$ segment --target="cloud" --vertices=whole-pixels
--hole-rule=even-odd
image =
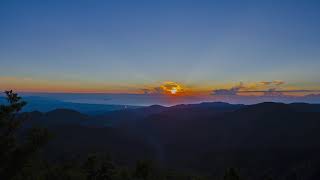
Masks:
[[[261,81],[263,82],[259,82],[264,85],[268,85],[272,84],[272,82],[266,81]]]
[[[237,95],[238,92],[243,88],[244,88],[244,86],[242,82],[240,82],[240,84],[229,89],[217,89],[213,90],[211,94],[217,96],[232,96]]]
[[[173,90],[178,93],[184,92],[184,88],[180,85],[178,83],[172,82],[163,82],[161,86],[150,88],[144,88],[140,90],[143,91],[144,94],[169,94],[167,93],[171,94],[172,89]]]
[[[142,90],[144,94],[148,94],[152,93],[152,90],[148,89],[141,89],[141,92]]]
[[[164,82],[162,86],[159,87],[165,92],[169,92],[169,93],[173,90],[175,90],[177,92],[182,92],[184,91],[182,87],[182,86],[177,83],[173,82]]]
[[[144,94],[146,95],[151,94],[163,94],[164,93],[163,89],[159,87],[157,87],[148,89],[146,88],[140,89],[143,93]]]
[[[157,94],[163,94],[164,92],[164,90],[160,87],[155,87],[153,92]]]
[[[237,89],[232,88],[230,89],[219,89],[213,90],[212,95],[218,96],[222,96],[229,95],[227,96],[233,95],[237,95],[238,91]]]
[[[285,82],[280,80],[276,80],[272,81],[263,81],[259,82],[263,85],[268,86],[274,85],[277,86],[285,84]]]
[[[240,84],[229,89],[216,89],[212,91],[211,95],[218,96],[234,96],[239,94],[237,93],[263,93],[263,96],[282,96],[285,91],[277,90],[276,86],[277,87],[281,85],[285,84],[285,82],[280,80],[276,80],[272,81],[266,81],[256,82],[248,84],[243,84],[245,83],[240,82]],[[300,92],[305,92],[305,90],[297,90]],[[267,90],[255,90],[258,89],[265,89],[268,88]]]
[[[279,86],[277,85],[282,85],[286,83],[284,81],[276,80],[272,82],[274,83],[272,84]]]
[[[270,91],[274,92],[287,93],[316,93],[320,92],[320,90],[307,90],[303,89],[289,90],[278,90],[275,88],[271,88],[267,90],[251,90],[239,91],[242,93],[259,93],[272,92]]]
[[[264,90],[263,96],[283,96],[283,92],[281,91],[279,91],[274,88],[271,88],[269,89],[265,91]]]

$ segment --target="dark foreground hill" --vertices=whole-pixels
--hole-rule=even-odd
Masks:
[[[320,159],[320,109],[319,105],[305,104],[264,103],[253,105],[234,105],[223,103],[203,103],[190,105],[180,105],[171,107],[153,106],[136,109],[113,111],[100,116],[89,116],[73,111],[61,109],[46,113],[32,112],[23,115],[29,117],[31,122],[48,127],[50,131],[54,133],[55,137],[49,144],[46,151],[49,155],[62,156],[86,154],[90,152],[109,152],[117,160],[124,164],[129,164],[138,159],[151,159],[163,168],[171,168],[200,173],[215,173],[219,174],[220,170],[230,167],[240,168],[241,173],[250,179],[257,179],[265,173],[270,173],[279,177],[285,177],[294,171],[307,179],[311,179],[319,175]]]

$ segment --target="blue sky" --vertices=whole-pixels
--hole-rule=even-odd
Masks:
[[[64,1],[54,0],[48,1],[44,0],[34,1],[1,0],[0,8],[0,78],[6,79],[14,78],[16,83],[22,82],[27,85],[26,79],[32,79],[32,83],[41,86],[54,87],[63,91],[63,86],[69,82],[77,82],[73,89],[90,84],[97,89],[107,91],[111,87],[125,91],[146,86],[153,86],[166,81],[173,81],[195,88],[217,88],[240,82],[255,82],[280,80],[286,82],[287,87],[294,88],[312,89],[320,87],[320,20],[320,1],[302,0],[270,0],[262,1],[218,0],[150,1],[128,0],[107,1],[72,0]],[[6,82],[2,84],[0,88],[16,87],[23,91],[25,87]]]

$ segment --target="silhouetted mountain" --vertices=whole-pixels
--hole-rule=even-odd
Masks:
[[[153,151],[153,147],[144,142],[144,139],[133,134],[116,129],[107,127],[102,128],[88,127],[77,125],[72,125],[56,125],[48,127],[49,130],[54,136],[50,142],[46,149],[46,153],[50,159],[56,159],[64,156],[68,158],[68,156],[74,157],[78,156],[81,157],[85,157],[91,153],[107,153],[111,155],[117,158],[115,159],[121,163],[130,164],[134,164],[137,160],[146,159],[150,159],[154,157]]]
[[[23,99],[28,102],[26,106],[23,110],[23,112],[30,112],[34,111],[47,112],[52,111],[59,108],[75,110],[85,114],[92,115],[100,115],[111,111],[127,109],[131,109],[138,108],[139,106],[117,105],[94,104],[82,103],[77,103],[61,101],[55,99],[42,97],[32,96],[27,96],[23,98]],[[6,103],[6,101],[4,97],[0,97],[0,103]]]
[[[301,142],[297,143],[297,139],[292,137],[305,137],[309,134],[308,140],[313,139],[318,136],[312,136],[312,130],[316,129],[320,127],[319,117],[320,113],[313,111],[315,105],[310,105],[311,110],[296,110],[296,104],[266,103],[261,104],[238,107],[233,110],[217,111],[211,110],[199,111],[192,108],[187,110],[182,109],[174,110],[168,110],[161,113],[152,115],[143,120],[144,125],[148,124],[147,129],[151,132],[156,134],[164,142],[164,138],[169,143],[175,143],[188,139],[188,144],[194,145],[194,143],[199,143],[203,141],[216,147],[248,146],[263,145],[268,141],[270,146],[292,145],[297,144],[297,146],[308,142],[317,144],[318,142],[301,139]],[[258,137],[267,138],[262,143]],[[281,138],[289,138],[280,143],[275,143],[282,140]],[[194,138],[194,142],[190,143]]]
[[[87,121],[91,118],[90,117],[84,114],[82,114],[76,111],[67,109],[55,109],[57,110],[50,111],[46,113],[44,113],[37,111],[26,113],[22,113],[19,117],[26,119],[28,123],[26,124],[29,125],[43,126],[62,125],[69,125],[71,124],[76,125],[80,125],[86,121]]]
[[[291,107],[295,109],[295,111],[304,112],[320,112],[320,104],[315,104],[299,103],[294,103],[290,104]]]
[[[223,169],[229,167],[234,167],[256,169],[258,173],[267,168],[275,169],[275,174],[282,172],[278,170],[284,167],[288,170],[294,166],[303,166],[307,163],[314,164],[320,164],[320,156],[317,152],[320,148],[320,118],[319,105],[298,103],[288,104],[267,102],[254,105],[235,105],[223,103],[206,103],[165,107],[156,105],[142,108],[121,110],[109,112],[101,116],[89,116],[73,111],[61,109],[45,113],[35,112],[27,113],[33,121],[46,123],[50,130],[55,133],[57,137],[49,147],[57,154],[62,152],[77,153],[93,151],[108,151],[118,155],[123,162],[130,162],[134,159],[145,157],[151,158],[166,168],[176,168],[204,172],[213,172],[213,167]],[[255,173],[250,175],[255,178]]]
[[[163,106],[157,105],[152,105],[152,106],[140,108],[130,109],[120,110],[107,113],[103,114],[105,115],[98,116],[87,122],[86,125],[91,126],[99,127],[104,126],[111,126],[115,127],[123,125],[132,125],[136,123],[135,121],[141,120],[153,114],[156,114],[164,111],[169,108]]]
[[[296,155],[302,156],[309,160],[313,158],[319,158],[315,150],[320,149],[320,143],[318,140],[320,136],[320,113],[307,110],[296,110],[296,105],[276,103],[262,103],[257,105],[243,106],[232,111],[218,111],[210,110],[210,112],[194,110],[192,108],[185,111],[183,109],[165,111],[159,114],[152,115],[142,121],[138,132],[143,132],[143,135],[156,142],[161,152],[161,157],[166,157],[163,161],[168,166],[175,164],[180,167],[189,167],[201,157],[206,154],[214,157],[202,159],[201,163],[194,167],[201,166],[205,166],[209,167],[212,162],[217,162],[216,158],[220,158],[214,154],[219,152],[219,156],[223,156],[225,162],[219,161],[220,165],[230,160],[230,163],[241,162],[237,165],[243,165],[247,163],[253,163],[241,158],[245,157],[248,158],[248,154],[252,153],[252,155],[257,156],[265,161],[273,162],[282,156],[288,155],[292,158]],[[313,108],[319,105],[309,105]],[[254,160],[258,159],[255,156]],[[279,164],[283,163],[282,160]]]
[[[233,109],[235,108],[244,106],[245,105],[237,104],[236,105],[222,102],[203,102],[199,104],[185,104],[173,106],[170,108],[175,108],[173,109],[180,108],[200,108],[204,109],[205,108],[209,109],[213,109],[217,110],[220,109],[222,110]]]

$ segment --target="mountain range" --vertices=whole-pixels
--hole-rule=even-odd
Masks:
[[[117,110],[98,115],[89,115],[67,109],[58,109],[44,113],[40,112],[23,112],[20,117],[28,119],[25,128],[31,125],[45,126],[53,133],[55,138],[49,144],[47,150],[56,156],[69,154],[78,155],[94,152],[107,152],[113,154],[120,162],[129,164],[139,159],[153,159],[160,167],[175,168],[188,171],[213,172],[213,167],[217,168],[237,167],[243,169],[244,173],[260,172],[264,169],[270,169],[274,174],[288,172],[292,166],[301,168],[309,174],[310,169],[304,170],[310,163],[315,167],[320,164],[320,157],[319,153],[320,145],[320,104],[295,103],[291,104],[275,103],[269,102],[252,105],[230,104],[220,102],[180,105],[169,107],[156,105],[138,108]],[[251,176],[255,178],[255,174],[245,174]],[[279,171],[285,166],[286,171]]]
[[[68,109],[80,112],[81,113],[89,115],[100,115],[110,111],[126,109],[132,109],[140,107],[138,106],[123,105],[103,104],[78,103],[65,101],[64,101],[53,98],[36,96],[27,96],[22,99],[27,102],[27,105],[24,107],[23,112],[30,112],[34,111],[45,112],[53,111],[57,109]],[[1,105],[6,103],[6,99],[4,97],[0,97],[0,101]]]

